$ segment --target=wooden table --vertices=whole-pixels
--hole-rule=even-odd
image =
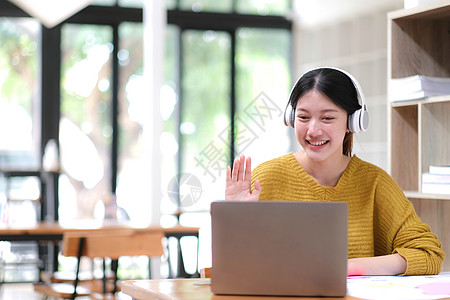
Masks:
[[[106,231],[110,230],[119,231],[127,230],[152,232],[162,232],[168,236],[198,236],[199,227],[186,227],[182,226],[168,227],[162,227],[158,225],[152,225],[140,226],[127,222],[114,222],[91,220],[80,220],[65,224],[61,224],[57,222],[42,222],[32,226],[26,226],[4,225],[0,226],[0,241],[25,241],[29,240],[38,241],[45,241],[62,240],[62,235],[67,232],[74,231],[80,232],[81,231],[91,232]]]
[[[209,279],[162,279],[160,280],[139,280],[121,281],[121,289],[123,293],[129,295],[134,299],[143,300],[213,300],[288,300],[292,299],[311,300],[315,299],[328,300],[360,300],[362,299],[349,296],[336,298],[314,297],[285,297],[253,296],[237,296],[215,295],[210,290]]]
[[[88,220],[79,220],[66,224],[61,224],[57,222],[43,222],[33,226],[12,226],[6,225],[0,226],[0,241],[31,241],[42,242],[47,241],[56,243],[62,240],[64,232],[98,232],[113,231],[117,232],[124,231],[162,232],[167,238],[173,237],[179,240],[183,237],[188,236],[192,236],[196,237],[198,242],[199,227],[191,227],[177,226],[168,228],[157,225],[150,225],[142,226],[127,222]],[[184,269],[183,257],[181,253],[180,245],[178,243],[178,265],[177,276],[182,277],[187,277],[189,276]],[[53,271],[56,271],[57,265],[57,254],[53,258]],[[198,250],[197,252],[197,266],[198,264]]]
[[[286,297],[256,296],[237,296],[215,295],[211,292],[209,279],[171,279],[149,280],[130,280],[121,282],[121,288],[123,293],[130,296],[134,299],[143,300],[150,300],[154,299],[163,300],[243,300],[284,300],[297,299],[308,300],[319,299],[324,300],[329,299],[352,300],[375,299],[413,299],[445,299],[450,300],[450,272],[442,272],[441,274],[433,276],[428,275],[416,276],[359,276],[347,278],[347,296],[341,298],[319,297]]]

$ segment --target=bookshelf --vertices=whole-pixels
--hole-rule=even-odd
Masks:
[[[429,165],[450,165],[450,95],[446,95],[415,100],[394,102],[388,101],[388,119],[389,123],[388,146],[388,160],[389,172],[397,182],[414,205],[420,218],[431,227],[433,232],[437,234],[443,244],[444,251],[449,255],[450,251],[450,218],[445,216],[450,216],[450,194],[426,194],[421,191],[421,181],[422,173],[428,172]],[[388,81],[392,78],[400,78],[418,74],[439,77],[450,77],[450,0],[444,0],[409,9],[395,11],[388,13]],[[444,262],[444,270],[450,271],[450,258]]]

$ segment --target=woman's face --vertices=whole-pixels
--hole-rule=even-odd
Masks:
[[[294,126],[297,139],[309,158],[314,161],[325,161],[329,159],[337,158],[343,155],[343,142],[347,129],[347,122],[348,116],[345,110],[333,103],[330,99],[320,92],[316,90],[311,90],[302,96],[297,102],[295,114],[295,124]]]

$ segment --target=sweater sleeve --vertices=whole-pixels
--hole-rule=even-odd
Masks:
[[[436,235],[430,232],[430,227],[426,224],[422,223],[420,219],[417,215],[412,204],[405,196],[400,188],[388,174],[382,176],[376,190],[374,217],[375,254],[380,255],[398,253],[407,260],[407,270],[403,275],[424,275],[437,274],[440,272],[445,255],[441,248],[441,244]]]
[[[253,193],[255,180],[258,179],[260,183],[262,188],[259,200],[268,200],[273,198],[276,190],[276,186],[273,182],[277,180],[276,172],[272,170],[274,172],[268,172],[267,162],[257,166],[252,172],[251,177],[251,188]]]

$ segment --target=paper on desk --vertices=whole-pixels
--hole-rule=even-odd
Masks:
[[[416,300],[427,299],[435,299],[450,298],[450,273],[441,273],[443,274],[432,276],[361,276],[349,277],[347,281],[347,295],[364,299],[379,300],[387,300],[391,299],[394,300],[412,299]]]

